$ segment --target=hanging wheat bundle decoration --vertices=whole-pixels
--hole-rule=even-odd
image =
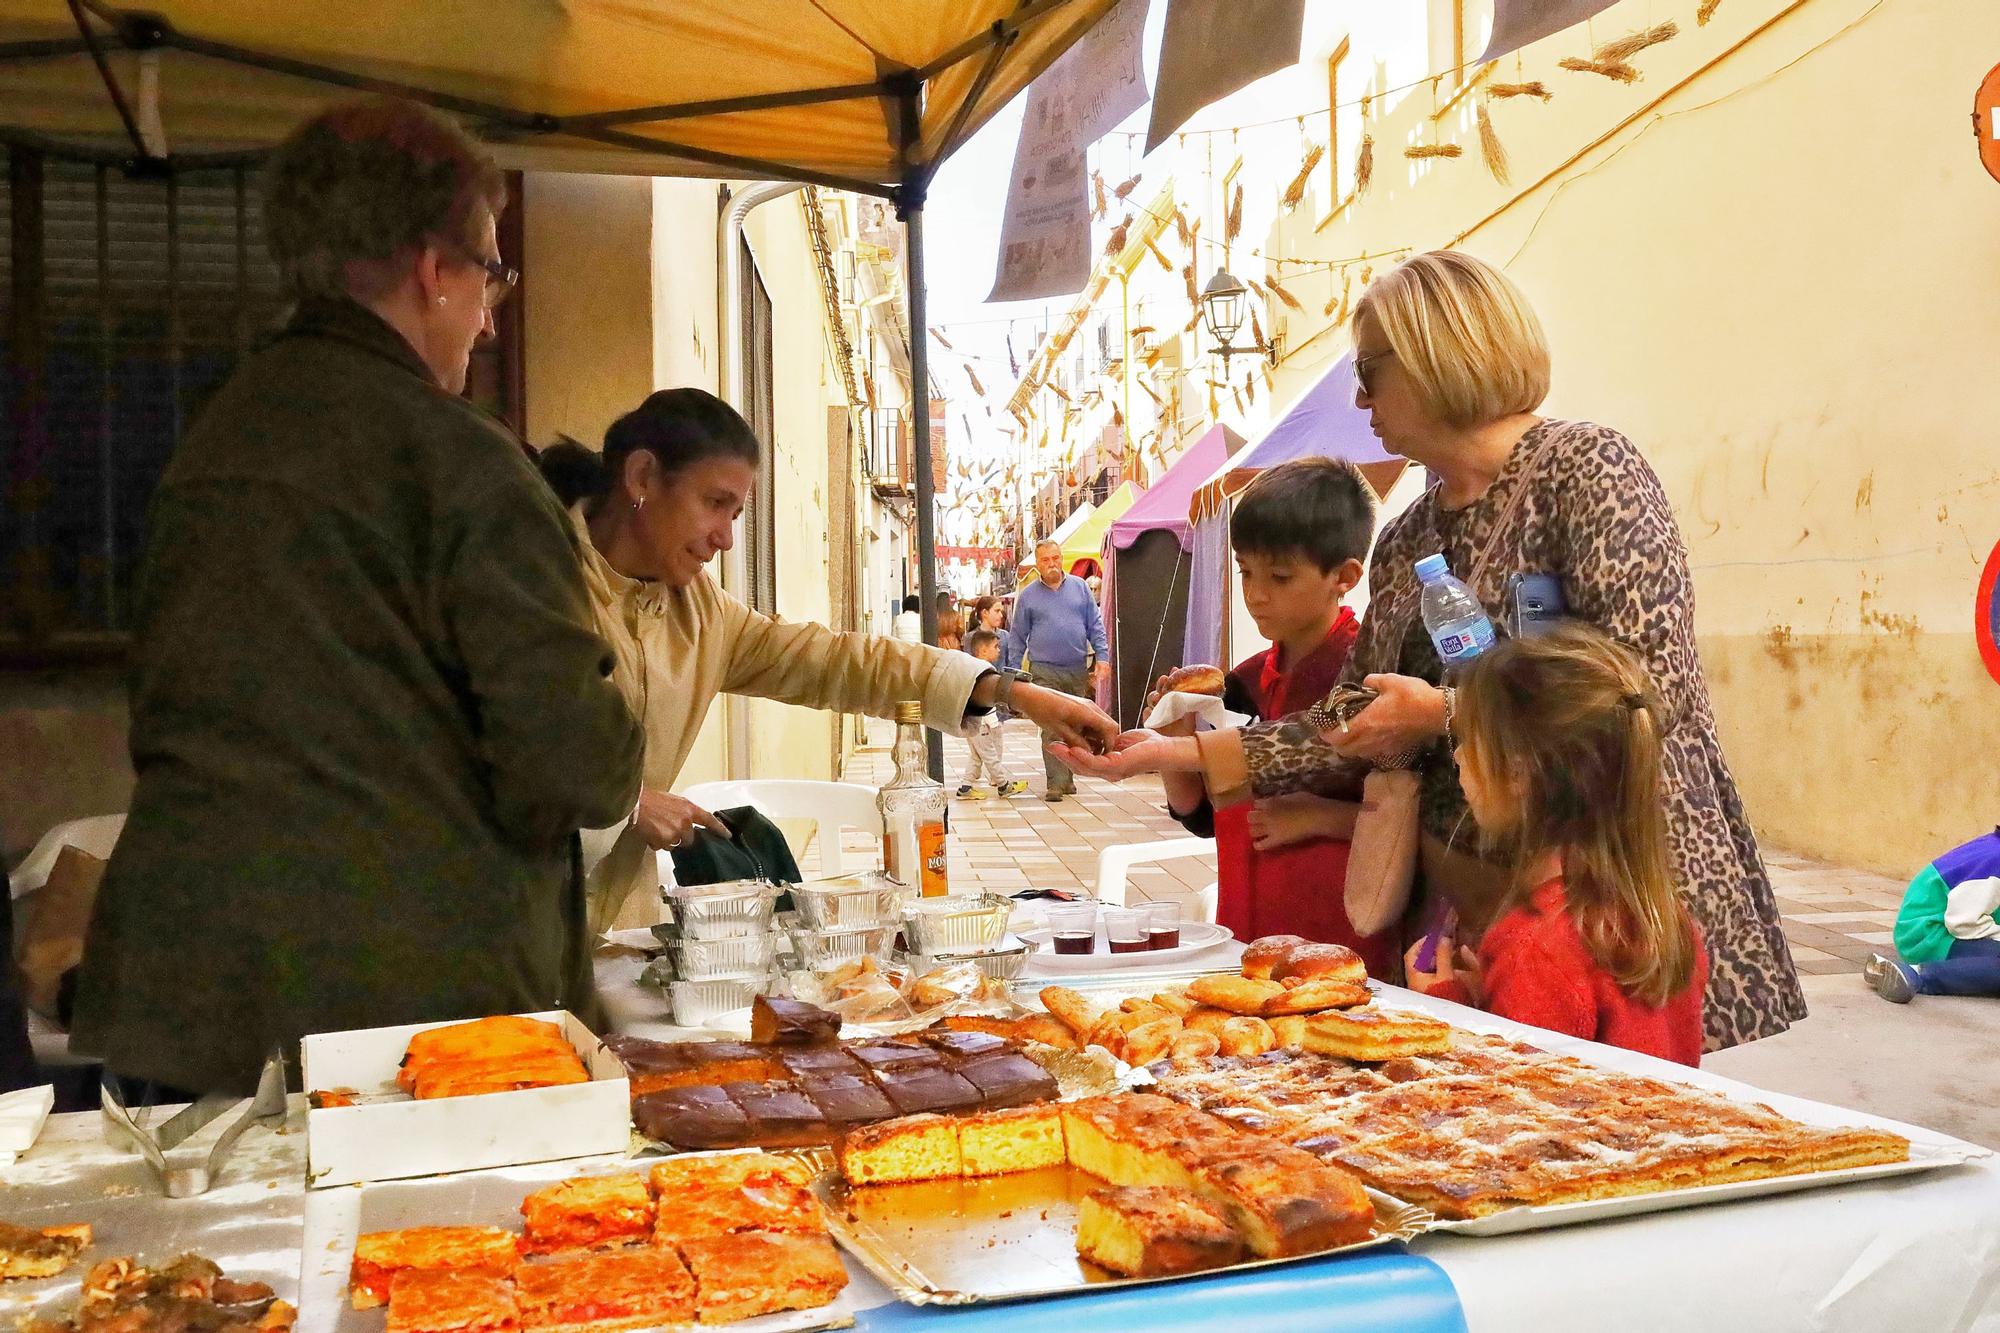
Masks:
[[[1225,243],[1233,243],[1240,235],[1242,223],[1244,192],[1241,182],[1235,185],[1225,219]]]
[[[1193,332],[1197,328],[1201,321],[1201,311],[1197,308],[1191,316],[1182,331],[1184,334]]]
[[[1302,200],[1312,172],[1324,158],[1325,148],[1317,142],[1310,144],[1300,167],[1281,198],[1281,205],[1288,212],[1294,210]]]
[[[1357,194],[1363,193],[1367,190],[1372,179],[1374,155],[1374,147],[1372,135],[1364,134],[1358,147],[1357,154],[1355,178],[1355,190]]]
[[[1253,277],[1245,280],[1245,286],[1263,302],[1268,302],[1269,297],[1261,281]]]
[[[1266,276],[1265,284],[1270,293],[1289,309],[1302,312],[1304,307],[1297,297],[1284,288],[1276,276]]]
[[[1190,304],[1195,306],[1198,311],[1200,300],[1199,290],[1196,282],[1194,262],[1191,260],[1182,270],[1186,290]]]
[[[1106,257],[1116,257],[1123,251],[1126,245],[1132,219],[1128,217],[1113,228],[1107,238],[1104,253]]]
[[[1114,200],[1124,201],[1141,182],[1141,175],[1134,175],[1115,187],[1112,192]]]
[[[1509,99],[1519,97],[1533,97],[1545,102],[1552,99],[1552,94],[1544,83],[1539,80],[1519,83],[1493,83],[1486,86],[1486,94],[1489,99]]]
[[[1240,386],[1232,388],[1232,395],[1235,407],[1239,414],[1243,414],[1246,410],[1245,403]]]
[[[1410,159],[1455,158],[1462,156],[1463,150],[1462,145],[1445,143],[1443,144],[1418,144],[1407,147],[1404,151],[1405,157]]]
[[[1696,14],[1697,23],[1701,26],[1706,26],[1719,8],[1720,0],[1702,0]]]
[[[947,350],[955,350],[951,342],[937,326],[930,326],[929,332],[933,339]]]
[[[1245,381],[1242,387],[1245,402],[1254,407],[1256,396],[1256,381],[1254,377]]]
[[[1182,209],[1178,205],[1173,208],[1172,217],[1176,231],[1177,242],[1184,247],[1190,247],[1193,242],[1193,234]]]
[[[1268,343],[1259,317],[1254,307],[1249,311],[1251,328],[1253,347],[1267,347]]]
[[[1152,236],[1148,235],[1142,237],[1144,245],[1151,255],[1156,259],[1163,271],[1172,272],[1175,266],[1160,248]]]
[[[1561,68],[1578,72],[1590,72],[1628,84],[1636,82],[1641,73],[1629,63],[1629,58],[1644,50],[1678,36],[1678,25],[1669,20],[1653,27],[1609,42],[1597,48],[1588,60],[1570,56],[1558,62]]]
[[[874,411],[877,406],[877,400],[875,388],[872,377],[865,368],[861,373],[861,378],[864,400],[869,410]]]
[[[1108,213],[1108,201],[1105,183],[1100,172],[1093,170],[1091,176],[1093,199],[1091,214],[1093,220],[1104,218]]]
[[[1509,183],[1507,154],[1494,126],[1486,104],[1482,101],[1478,106],[1476,116],[1483,159],[1489,171],[1500,184],[1505,185]]]
[[[984,387],[972,365],[968,362],[964,368],[965,375],[974,392],[975,396],[984,397]]]

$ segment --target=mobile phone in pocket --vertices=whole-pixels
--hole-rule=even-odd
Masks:
[[[1569,615],[1559,576],[1550,573],[1530,572],[1512,575],[1507,582],[1506,616],[1509,632],[1515,637],[1531,637],[1545,632]]]

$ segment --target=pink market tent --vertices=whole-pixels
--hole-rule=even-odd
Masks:
[[[1352,355],[1344,355],[1301,394],[1258,437],[1230,457],[1194,489],[1186,517],[1193,530],[1190,583],[1185,614],[1184,651],[1188,662],[1212,662],[1226,667],[1258,645],[1233,645],[1226,641],[1232,575],[1228,530],[1235,497],[1263,470],[1299,458],[1322,456],[1345,459],[1358,465],[1378,498],[1385,496],[1408,463],[1385,450],[1370,428],[1367,414],[1355,407]]]
[[[1124,726],[1135,726],[1147,692],[1157,675],[1181,664],[1182,638],[1191,569],[1189,556],[1193,535],[1188,508],[1195,489],[1242,447],[1243,437],[1219,423],[1198,439],[1110,528],[1106,549],[1107,581],[1107,619],[1116,661],[1115,713]]]

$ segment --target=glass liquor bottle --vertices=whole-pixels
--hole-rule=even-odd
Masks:
[[[927,774],[922,702],[905,700],[896,706],[897,737],[892,751],[896,772],[877,797],[884,828],[884,868],[887,873],[925,897],[943,896],[948,892],[946,840],[948,829],[948,797],[944,785]]]

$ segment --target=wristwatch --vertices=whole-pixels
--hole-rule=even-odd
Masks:
[[[995,686],[994,707],[1008,707],[1012,691],[1016,683],[1025,678],[1025,673],[998,668],[995,673],[999,678]]]

